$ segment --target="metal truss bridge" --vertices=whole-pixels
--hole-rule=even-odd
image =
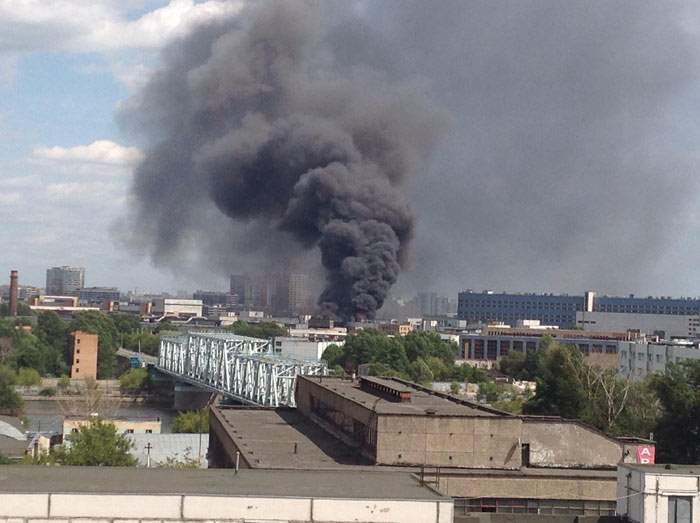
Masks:
[[[162,338],[156,368],[185,382],[219,393],[246,404],[269,407],[296,406],[294,395],[297,375],[324,375],[328,373],[325,363],[286,359],[274,354],[272,341],[223,333],[194,332],[178,336]]]

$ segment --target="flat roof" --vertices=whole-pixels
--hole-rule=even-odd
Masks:
[[[211,409],[220,420],[228,435],[241,452],[246,461],[254,468],[311,469],[336,468],[340,465],[371,465],[369,461],[361,457],[360,453],[326,432],[313,422],[305,418],[296,409],[265,409],[217,406]]]
[[[422,486],[409,473],[395,472],[293,470],[266,470],[244,469],[237,474],[231,469],[171,469],[123,467],[94,467],[5,465],[0,467],[0,493],[18,493],[139,494],[150,495],[157,494],[235,496],[314,497],[338,498],[439,500],[444,498],[427,487]]]
[[[648,464],[646,465],[640,464],[625,463],[620,465],[630,469],[648,473],[666,475],[696,475],[700,476],[700,464],[691,465],[677,464]]]
[[[457,416],[474,417],[495,416],[500,415],[496,412],[465,401],[461,401],[457,398],[448,399],[449,395],[430,392],[426,389],[412,386],[403,381],[384,379],[385,382],[390,382],[411,392],[411,401],[399,402],[389,400],[384,396],[361,390],[359,381],[334,377],[300,376],[299,380],[307,380],[338,395],[360,404],[380,414],[393,415],[430,415],[428,411],[433,415],[440,416]],[[504,412],[502,416],[508,416]]]

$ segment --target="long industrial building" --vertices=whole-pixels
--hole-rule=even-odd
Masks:
[[[582,295],[496,293],[491,291],[475,292],[469,290],[459,293],[458,304],[458,318],[473,322],[501,322],[513,325],[519,320],[539,320],[545,324],[571,328],[577,324],[577,312],[601,312],[639,314],[683,315],[698,315],[700,311],[700,299],[692,298],[648,297],[642,298],[631,295],[627,297],[599,296],[594,292],[588,291]]]
[[[297,381],[296,409],[267,409],[214,406],[210,418],[210,467],[239,467],[257,469],[289,469],[386,471],[411,470],[444,494],[455,498],[455,513],[491,512],[522,512],[543,514],[556,509],[564,514],[610,515],[615,511],[616,467],[619,463],[637,461],[640,449],[654,447],[652,442],[636,439],[612,438],[581,422],[553,417],[519,416],[506,413],[400,380],[365,377],[356,380],[337,378],[300,376]]]

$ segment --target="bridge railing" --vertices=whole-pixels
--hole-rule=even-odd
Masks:
[[[326,375],[328,370],[324,362],[309,362],[278,357],[273,354],[271,341],[228,334],[214,333],[189,333],[178,337],[164,337],[161,342],[158,360],[158,368],[183,380],[223,394],[243,402],[263,406],[275,407],[282,406],[296,406],[294,395],[296,375]]]

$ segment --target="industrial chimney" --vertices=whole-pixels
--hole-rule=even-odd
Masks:
[[[18,270],[12,270],[10,276],[10,286],[9,309],[9,315],[15,318],[18,314]]]

